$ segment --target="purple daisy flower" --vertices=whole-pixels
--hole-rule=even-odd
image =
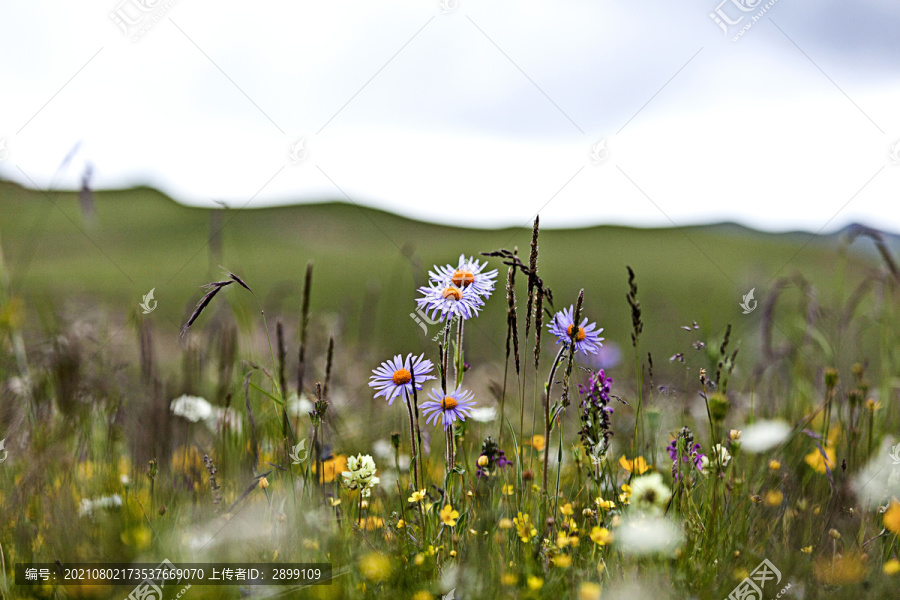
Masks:
[[[575,336],[575,349],[586,354],[596,354],[598,345],[602,347],[602,342],[605,338],[598,336],[604,328],[596,329],[596,322],[588,325],[588,319],[584,318],[578,327]],[[574,320],[574,306],[570,305],[568,309],[557,312],[552,321],[547,325],[551,333],[557,337],[557,344],[561,342],[568,344],[571,340],[572,332],[575,327]]]
[[[424,296],[415,300],[418,306],[427,312],[432,320],[438,320],[436,315],[440,315],[440,320],[448,320],[457,315],[465,320],[477,316],[478,312],[484,303],[478,293],[472,286],[460,288],[450,283],[443,285],[437,285],[433,283],[429,286],[424,286],[417,289]]]
[[[429,394],[430,400],[423,402],[421,406],[428,424],[437,424],[437,419],[441,418],[445,429],[449,428],[457,419],[464,420],[466,416],[470,416],[471,411],[474,404],[474,392],[466,391],[459,387],[445,396],[441,390],[433,387]]]
[[[489,271],[484,271],[488,264],[486,260],[483,264],[472,257],[466,259],[464,255],[460,255],[457,267],[448,264],[442,267],[435,266],[435,271],[428,271],[433,284],[445,287],[452,285],[461,289],[471,288],[480,296],[488,298],[494,290],[495,282],[498,273],[496,269]]]
[[[415,376],[416,389],[421,391],[424,381],[436,378],[431,373],[434,364],[429,360],[423,360],[424,354],[417,357],[409,353],[404,361],[401,355],[396,355],[393,359],[383,362],[380,367],[372,370],[374,374],[370,379],[369,386],[379,390],[374,397],[384,396],[390,406],[395,398],[404,392],[408,398],[412,391],[412,377]]]

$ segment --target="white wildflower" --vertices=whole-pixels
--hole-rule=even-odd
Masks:
[[[350,489],[360,489],[362,497],[368,497],[371,493],[371,489],[381,481],[376,475],[376,466],[374,461],[370,455],[358,455],[349,457],[347,462],[349,470],[342,473],[345,485]]]
[[[627,518],[616,530],[615,537],[617,545],[622,552],[633,555],[642,555],[663,553],[670,554],[683,542],[683,533],[679,527],[670,520],[660,517]]]
[[[497,411],[495,407],[489,406],[484,406],[482,407],[476,408],[471,411],[470,418],[478,422],[485,423],[494,421],[497,417]]]
[[[720,444],[716,444],[711,452],[712,458],[705,455],[701,458],[701,466],[700,470],[703,475],[708,475],[709,473],[708,467],[711,465],[714,466],[721,465],[722,469],[728,465],[732,457],[726,448]]]
[[[171,402],[170,409],[173,414],[184,418],[194,423],[206,420],[212,417],[213,413],[213,407],[208,401],[201,397],[186,395],[182,395]]]
[[[89,499],[85,498],[81,500],[79,507],[79,516],[91,515],[96,511],[100,509],[108,509],[117,508],[122,506],[122,498],[117,494],[110,496],[104,496],[94,499]]]
[[[634,478],[630,484],[632,492],[630,504],[643,512],[660,513],[664,510],[672,493],[671,489],[665,484],[660,473],[656,472]]]
[[[760,453],[765,452],[779,445],[786,439],[792,429],[789,424],[783,421],[777,420],[764,420],[742,427],[740,441],[742,449],[752,453]]]

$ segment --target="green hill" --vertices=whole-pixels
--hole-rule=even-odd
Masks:
[[[98,306],[110,315],[141,315],[137,304],[152,287],[159,307],[146,317],[161,337],[174,337],[201,294],[199,285],[221,277],[219,263],[242,276],[255,289],[269,317],[281,316],[293,334],[297,323],[306,262],[315,261],[312,307],[321,336],[333,331],[344,346],[360,342],[389,353],[427,348],[437,326],[430,326],[427,337],[413,318],[415,287],[423,283],[433,263],[454,261],[460,255],[517,246],[527,261],[530,226],[497,230],[464,229],[418,222],[377,210],[336,202],[257,209],[215,211],[184,206],[149,188],[96,193],[93,219],[83,217],[76,192],[46,193],[28,190],[8,182],[0,182],[0,234],[12,295],[23,297],[29,319],[47,321],[47,315]],[[815,284],[832,290],[842,271],[837,238],[800,233],[768,234],[730,224],[666,229],[642,229],[614,226],[542,231],[540,271],[560,307],[572,304],[580,287],[585,289],[586,314],[606,328],[605,336],[625,350],[630,344],[630,312],[625,300],[628,264],[635,270],[645,319],[645,336],[668,355],[688,350],[692,338],[677,327],[697,320],[711,336],[731,322],[745,343],[758,331],[762,310],[744,316],[738,302],[753,287],[760,306],[775,277],[799,273]],[[498,357],[505,338],[503,284],[468,333],[482,339],[470,345],[472,358]],[[229,289],[226,300],[248,318],[254,305]],[[864,242],[854,260],[850,274],[871,261]],[[222,227],[220,257],[210,242],[211,227]],[[209,315],[202,316],[196,327],[202,330]]]

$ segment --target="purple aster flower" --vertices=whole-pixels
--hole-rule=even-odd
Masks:
[[[441,417],[444,428],[448,429],[457,419],[464,420],[466,416],[470,416],[471,411],[474,404],[474,392],[466,391],[459,387],[446,395],[438,388],[433,388],[429,393],[430,400],[423,402],[421,406],[423,413],[426,417],[426,424],[436,424]]]
[[[599,336],[603,329],[596,329],[596,322],[588,325],[588,319],[584,318],[578,327],[575,336],[575,349],[586,354],[597,354],[597,346],[602,346],[603,338]],[[568,309],[557,312],[552,321],[548,326],[551,333],[557,337],[557,343],[569,344],[575,326],[574,321],[574,306],[570,305]]]
[[[477,463],[478,467],[476,474],[478,478],[483,478],[488,477],[494,468],[502,469],[513,464],[507,459],[504,452],[497,444],[492,437],[488,436],[484,441],[482,447]]]
[[[424,381],[436,378],[431,373],[434,364],[429,360],[423,360],[424,354],[416,357],[409,353],[404,361],[401,355],[396,355],[393,359],[383,362],[380,367],[372,370],[374,374],[370,379],[369,386],[379,390],[374,397],[384,396],[390,406],[397,396],[405,393],[407,398],[412,392],[412,379],[414,374],[417,389],[421,391]]]
[[[420,309],[424,308],[432,320],[438,320],[436,315],[440,315],[440,320],[448,320],[454,316],[458,316],[465,320],[477,316],[478,312],[484,303],[476,290],[472,286],[460,288],[450,283],[443,285],[437,285],[433,283],[429,286],[424,286],[417,289],[424,296],[415,300]]]
[[[457,267],[448,264],[442,267],[435,266],[435,270],[428,273],[434,285],[446,287],[452,285],[461,289],[466,289],[470,288],[485,299],[494,291],[495,279],[498,273],[497,269],[490,271],[484,271],[488,264],[486,260],[483,264],[472,257],[466,259],[464,255],[460,255]]]

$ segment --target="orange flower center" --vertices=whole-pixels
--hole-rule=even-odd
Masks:
[[[446,299],[450,298],[456,301],[461,300],[462,292],[458,289],[454,287],[448,287],[442,292],[442,297]]]
[[[458,287],[467,287],[474,282],[474,274],[470,271],[466,269],[460,269],[455,271],[451,279],[452,283]]]
[[[456,407],[458,403],[456,399],[450,396],[446,396],[442,401],[441,406],[444,411],[450,410]]]
[[[576,337],[576,341],[584,341],[586,334],[583,328],[579,326],[577,332]],[[567,330],[567,334],[571,339],[574,324],[568,326]]]
[[[411,380],[411,373],[407,369],[401,368],[394,372],[392,380],[395,385],[401,385],[409,383]]]

